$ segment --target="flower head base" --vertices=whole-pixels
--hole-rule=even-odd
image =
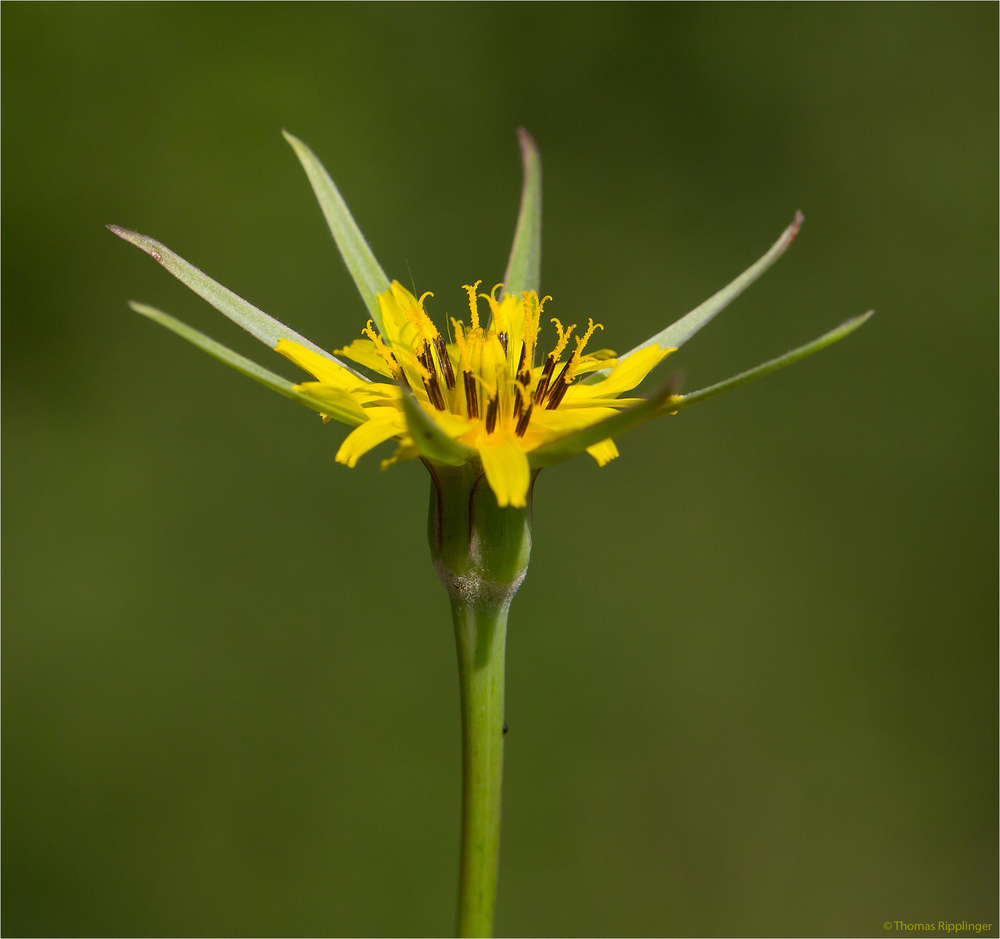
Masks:
[[[539,299],[535,290],[497,298],[500,283],[489,293],[475,293],[481,282],[467,286],[470,324],[452,318],[452,342],[444,338],[423,307],[429,292],[417,298],[396,281],[378,297],[384,334],[376,333],[369,319],[362,338],[336,353],[392,381],[364,382],[343,367],[293,341],[281,340],[275,349],[315,376],[316,381],[297,385],[295,389],[314,398],[354,404],[353,412],[363,420],[341,445],[336,460],[353,467],[360,456],[378,444],[395,436],[401,441],[396,454],[382,465],[421,456],[403,402],[408,393],[444,436],[467,449],[469,461],[479,461],[500,506],[524,507],[530,483],[529,454],[554,438],[590,427],[643,400],[619,397],[636,386],[671,351],[653,343],[620,362],[610,350],[585,351],[595,331],[604,327],[590,320],[586,329],[575,335],[576,323],[566,328],[553,317],[558,340],[536,366],[540,326],[547,297]],[[604,439],[585,448],[601,466],[619,455],[612,439]],[[609,369],[608,375],[591,384],[578,383],[579,376]],[[489,307],[484,326],[480,317],[480,300]],[[571,338],[575,347],[567,355]]]

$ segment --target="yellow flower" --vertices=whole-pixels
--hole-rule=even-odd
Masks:
[[[344,403],[345,397],[358,406],[363,420],[342,443],[335,460],[352,467],[369,450],[392,437],[401,441],[395,455],[381,465],[422,456],[409,425],[402,399],[408,392],[445,436],[468,448],[470,459],[479,461],[500,506],[526,506],[531,471],[528,455],[553,439],[589,427],[644,399],[619,397],[637,386],[672,350],[652,344],[619,361],[610,350],[585,351],[595,331],[604,327],[590,320],[585,331],[552,318],[558,336],[553,348],[536,363],[540,328],[547,297],[540,299],[533,290],[497,298],[500,283],[489,293],[475,293],[481,282],[467,286],[470,323],[452,319],[453,341],[447,341],[424,310],[425,294],[418,299],[397,281],[377,296],[385,333],[377,333],[369,320],[364,337],[333,354],[349,359],[392,381],[368,383],[341,365],[294,341],[280,339],[275,350],[315,376],[316,381],[296,385],[295,389],[315,399]],[[612,439],[605,439],[585,448],[601,466],[619,455]],[[611,370],[593,384],[580,384],[579,376],[600,370]],[[489,308],[485,326],[480,324],[480,300]]]
[[[157,309],[133,302],[132,309],[159,323],[261,384],[318,412],[325,421],[337,420],[353,427],[336,454],[336,461],[349,466],[374,447],[395,437],[399,446],[383,466],[421,457],[432,474],[427,535],[434,565],[449,593],[458,652],[463,734],[463,798],[458,935],[491,935],[497,880],[504,722],[504,651],[508,609],[527,570],[531,544],[530,488],[534,472],[586,450],[602,466],[619,455],[613,438],[651,417],[675,412],[788,365],[843,338],[867,320],[871,313],[851,319],[812,342],[729,379],[680,397],[671,381],[646,398],[623,398],[658,364],[701,329],[777,260],[796,236],[803,218],[799,213],[766,255],[701,305],[619,357],[609,350],[587,351],[599,324],[565,326],[554,317],[555,342],[541,340],[547,297],[539,298],[541,243],[541,159],[532,138],[520,130],[524,184],[515,235],[503,282],[488,293],[477,292],[481,282],[467,286],[469,320],[450,319],[443,335],[425,310],[426,293],[418,298],[384,273],[327,171],[304,143],[285,133],[302,164],[345,263],[369,312],[362,337],[332,354],[222,286],[153,238],[114,226],[110,230],[150,254],[163,267],[256,338],[313,375],[315,381],[292,383]],[[372,380],[345,361],[350,360],[383,380]]]
[[[233,321],[314,376],[316,380],[295,385],[155,308],[133,302],[132,307],[268,387],[352,428],[335,458],[349,467],[378,444],[397,438],[397,452],[383,466],[418,457],[435,466],[466,466],[478,473],[480,465],[500,507],[526,507],[533,472],[586,451],[602,466],[619,454],[612,439],[646,419],[679,410],[789,364],[835,342],[861,325],[871,313],[850,320],[814,341],[730,379],[680,397],[670,382],[647,398],[620,397],[637,386],[660,361],[693,336],[775,262],[793,241],[802,222],[801,213],[759,260],[703,304],[618,358],[610,350],[586,351],[595,331],[604,327],[590,320],[584,329],[555,320],[555,343],[542,344],[546,297],[539,299],[541,215],[541,162],[533,139],[520,131],[525,177],[518,223],[504,281],[487,294],[478,292],[481,281],[467,287],[469,322],[451,319],[443,336],[424,308],[428,292],[418,298],[384,273],[329,175],[307,145],[286,133],[307,174],[338,247],[371,316],[361,338],[333,355],[236,295],[152,238],[112,225],[111,230],[142,249]],[[348,359],[388,381],[373,381],[342,360]]]

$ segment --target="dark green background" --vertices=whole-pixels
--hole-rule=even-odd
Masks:
[[[4,408],[3,928],[6,935],[241,935],[438,934],[451,930],[457,871],[459,744],[456,672],[446,597],[430,566],[424,531],[428,481],[419,462],[379,474],[377,453],[351,472],[332,461],[344,430],[240,377],[127,309],[129,298],[153,303],[293,377],[284,364],[102,226],[112,221],[155,236],[251,301],[330,349],[356,338],[366,316],[281,127],[307,140],[332,172],[389,275],[436,294],[431,310],[461,312],[464,282],[501,279],[521,186],[514,128],[523,123],[539,140],[545,169],[543,285],[552,316],[606,324],[601,343],[624,350],[690,309],[757,258],[801,207],[808,223],[783,261],[674,359],[694,389],[780,353],[873,306],[879,313],[861,332],[804,364],[621,439],[622,458],[600,471],[587,457],[543,473],[536,487],[533,566],[512,610],[508,649],[508,740],[498,932],[507,934],[884,935],[883,922],[997,921],[996,694],[997,5],[857,5],[3,5],[3,374]]]

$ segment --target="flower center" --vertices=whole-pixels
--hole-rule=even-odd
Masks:
[[[422,386],[431,407],[474,421],[480,421],[488,435],[501,428],[523,437],[536,409],[558,409],[581,364],[584,350],[595,330],[604,328],[590,320],[583,335],[573,336],[576,324],[564,328],[559,319],[551,319],[557,333],[556,343],[541,366],[535,365],[540,323],[547,297],[539,299],[534,290],[497,299],[498,283],[489,294],[476,292],[482,281],[463,287],[468,295],[470,324],[452,318],[453,342],[447,342],[422,307],[428,292],[402,310],[410,327],[406,332],[408,344],[401,341],[391,350],[369,323],[364,330],[396,381],[410,388]],[[489,318],[485,328],[480,321],[480,300],[489,306]],[[562,358],[572,337],[576,345],[568,360]]]

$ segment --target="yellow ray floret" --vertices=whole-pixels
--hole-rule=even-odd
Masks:
[[[459,320],[451,319],[454,342],[446,342],[423,307],[427,292],[418,298],[397,282],[378,297],[384,332],[376,333],[369,320],[363,338],[336,352],[392,382],[369,382],[337,363],[292,341],[280,340],[276,349],[317,379],[294,387],[320,401],[329,400],[358,424],[338,449],[337,461],[353,467],[361,455],[393,437],[400,442],[396,454],[382,465],[421,456],[421,439],[408,425],[402,397],[409,394],[431,419],[445,445],[461,458],[479,462],[500,506],[524,506],[530,486],[529,453],[551,441],[582,430],[644,400],[619,397],[637,386],[671,350],[653,344],[619,360],[611,350],[583,351],[596,330],[604,328],[591,319],[582,335],[573,336],[576,324],[566,327],[553,318],[558,339],[540,366],[534,363],[544,302],[533,292],[497,299],[499,284],[488,294],[476,292],[482,281],[465,286],[471,320],[468,328]],[[619,455],[613,440],[606,439],[585,448],[601,467]],[[588,385],[578,384],[577,376],[599,369],[612,369],[603,379]],[[479,300],[487,302],[491,318],[485,328],[479,318]],[[575,338],[576,347],[566,362],[561,358],[571,338]]]

